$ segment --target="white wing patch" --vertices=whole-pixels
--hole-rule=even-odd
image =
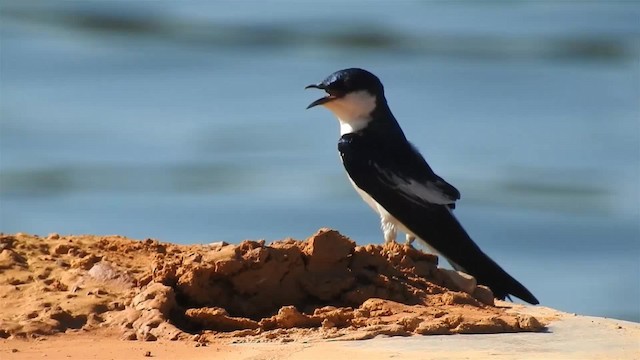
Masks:
[[[424,201],[435,204],[446,205],[455,203],[456,199],[453,199],[445,194],[434,184],[430,182],[425,183],[419,182],[413,179],[405,179],[393,173],[376,166],[377,170],[382,174],[386,175],[389,181],[389,185],[398,190],[399,194],[414,202],[419,202],[418,199]]]

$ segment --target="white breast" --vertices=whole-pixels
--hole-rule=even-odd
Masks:
[[[395,242],[395,237],[396,229],[413,236],[416,237],[411,231],[392,215],[381,205],[366,192],[357,186],[349,176],[350,182],[356,191],[373,210],[380,215],[382,229],[385,237],[385,241],[389,241],[391,237]]]

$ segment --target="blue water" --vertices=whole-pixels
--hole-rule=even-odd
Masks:
[[[382,78],[390,105],[408,135],[438,173],[463,192],[455,213],[481,247],[531,290],[543,304],[567,311],[640,321],[640,5],[620,2],[498,3],[493,4],[408,2],[324,2],[316,4],[240,2],[208,3],[78,1],[42,2],[2,1],[0,17],[0,232],[115,234],[183,243],[203,243],[222,240],[305,238],[322,226],[335,228],[362,244],[382,241],[377,218],[350,188],[336,154],[337,123],[325,109],[303,110],[319,93],[302,89],[340,68],[359,66],[371,70]]]

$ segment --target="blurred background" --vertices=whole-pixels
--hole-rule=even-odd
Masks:
[[[0,232],[118,234],[180,243],[237,242],[246,239],[306,238],[321,227],[335,228],[362,244],[383,242],[378,219],[350,187],[337,156],[338,125],[330,113],[324,109],[304,110],[321,93],[302,89],[339,69],[358,66],[376,73],[384,82],[390,105],[408,135],[438,173],[463,192],[455,213],[481,247],[536,295],[544,305],[571,312],[640,321],[640,3],[634,2],[595,1],[401,2],[352,1],[196,2],[94,0],[90,1],[2,1],[0,11]]]

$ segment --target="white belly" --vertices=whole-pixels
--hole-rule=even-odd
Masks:
[[[399,221],[394,217],[381,205],[367,193],[361,189],[349,178],[352,185],[356,191],[373,210],[380,215],[381,221],[381,227],[385,238],[385,242],[396,241],[397,229],[411,236],[417,237]]]

